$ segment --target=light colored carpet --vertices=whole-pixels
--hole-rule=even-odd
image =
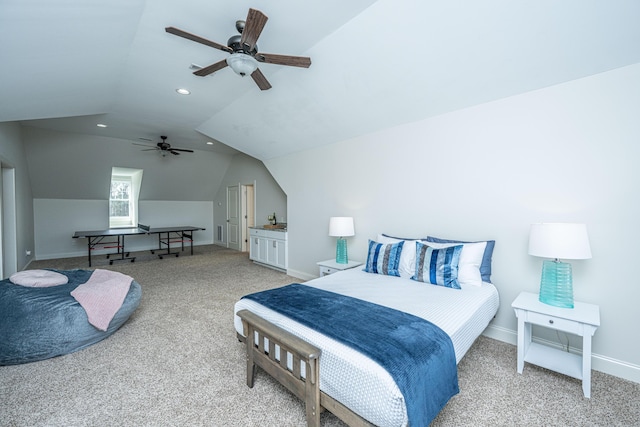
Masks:
[[[233,305],[244,294],[295,282],[295,278],[251,263],[246,255],[211,245],[194,248],[195,254],[160,260],[147,253],[139,253],[137,262],[115,263],[112,267],[103,259],[95,262],[93,268],[112,269],[132,276],[142,285],[143,293],[140,307],[120,330],[109,338],[91,347],[69,355],[30,364],[0,367],[0,426],[305,426],[304,410],[300,401],[260,370],[253,389],[247,387],[245,381],[244,347],[237,341],[233,324]],[[460,393],[450,401],[432,425],[439,426],[640,426],[640,385],[594,371],[592,381],[592,399],[584,399],[579,381],[528,364],[522,375],[516,374],[516,350],[513,346],[481,336],[459,365]],[[65,259],[33,262],[28,268],[87,268],[86,258]],[[344,427],[341,421],[325,411],[321,419],[323,427]]]

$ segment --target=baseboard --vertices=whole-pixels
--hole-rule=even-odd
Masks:
[[[83,257],[81,256],[87,257],[87,250],[80,252],[57,253],[53,254],[38,254],[35,260],[43,260],[60,259],[78,257]],[[95,255],[100,255],[99,253]]]
[[[640,384],[640,366],[630,363],[612,358],[600,354],[592,353],[592,369],[627,380]],[[497,326],[491,325],[484,330],[483,335],[513,345],[517,345],[517,331]],[[562,345],[556,342],[551,341],[534,337],[533,341],[540,343],[544,345],[562,349]],[[582,354],[581,348],[570,347],[569,352],[577,354]]]
[[[311,275],[310,274],[295,270],[289,269],[287,269],[286,273],[288,275],[301,280],[306,281],[311,280],[317,278],[317,276]]]
[[[486,336],[506,343],[517,345],[517,331],[512,330],[498,326],[493,325],[489,325],[482,334]]]

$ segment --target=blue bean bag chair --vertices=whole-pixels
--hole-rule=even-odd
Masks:
[[[134,279],[131,283],[122,305],[115,314],[105,332],[89,323],[86,311],[70,293],[79,286],[88,281],[94,271],[80,270],[48,270],[66,276],[67,283],[57,285],[48,283],[43,285],[20,285],[13,283],[8,279],[0,281],[0,365],[13,365],[42,360],[74,352],[92,345],[110,336],[122,326],[139,305],[141,297],[141,287]]]

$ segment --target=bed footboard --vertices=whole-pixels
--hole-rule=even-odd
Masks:
[[[299,398],[305,402],[307,424],[314,427],[319,425],[321,411],[325,409],[332,413],[350,426],[355,427],[376,427],[348,408],[319,389],[319,359],[322,351],[314,346],[245,309],[240,311],[236,314],[242,319],[244,336],[238,334],[238,339],[246,344],[247,362],[247,385],[252,389],[257,366],[259,366]],[[292,362],[291,367],[287,364],[288,359],[287,354],[291,355]],[[302,377],[301,366],[305,366],[305,378]],[[279,358],[276,358],[276,348],[279,348]],[[252,336],[255,340],[245,339]]]
[[[247,385],[252,389],[257,366],[259,366],[293,393],[305,402],[307,422],[309,426],[319,426],[321,408],[319,382],[319,358],[321,353],[320,349],[281,329],[276,327],[248,310],[241,310],[236,314],[242,319],[246,345],[247,357]],[[279,358],[276,358],[276,348],[279,348]],[[291,366],[288,365],[289,355],[291,359]],[[302,376],[302,366],[306,375]],[[251,339],[257,335],[258,339]]]

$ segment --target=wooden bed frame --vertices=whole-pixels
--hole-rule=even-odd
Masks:
[[[238,334],[238,339],[246,344],[247,370],[247,385],[252,389],[257,367],[259,366],[299,398],[305,402],[307,424],[311,427],[318,427],[320,423],[320,413],[324,410],[328,410],[351,427],[374,427],[369,422],[320,390],[319,385],[319,361],[321,354],[321,350],[292,334],[267,321],[255,314],[247,310],[241,310],[236,314],[242,319],[244,336]],[[290,354],[293,361],[291,368],[286,364]],[[305,377],[302,376],[301,366],[305,366]],[[276,348],[279,348],[279,359],[276,358]],[[255,337],[257,335],[258,339],[245,339],[245,337]],[[268,340],[268,350],[267,345],[265,340]]]

